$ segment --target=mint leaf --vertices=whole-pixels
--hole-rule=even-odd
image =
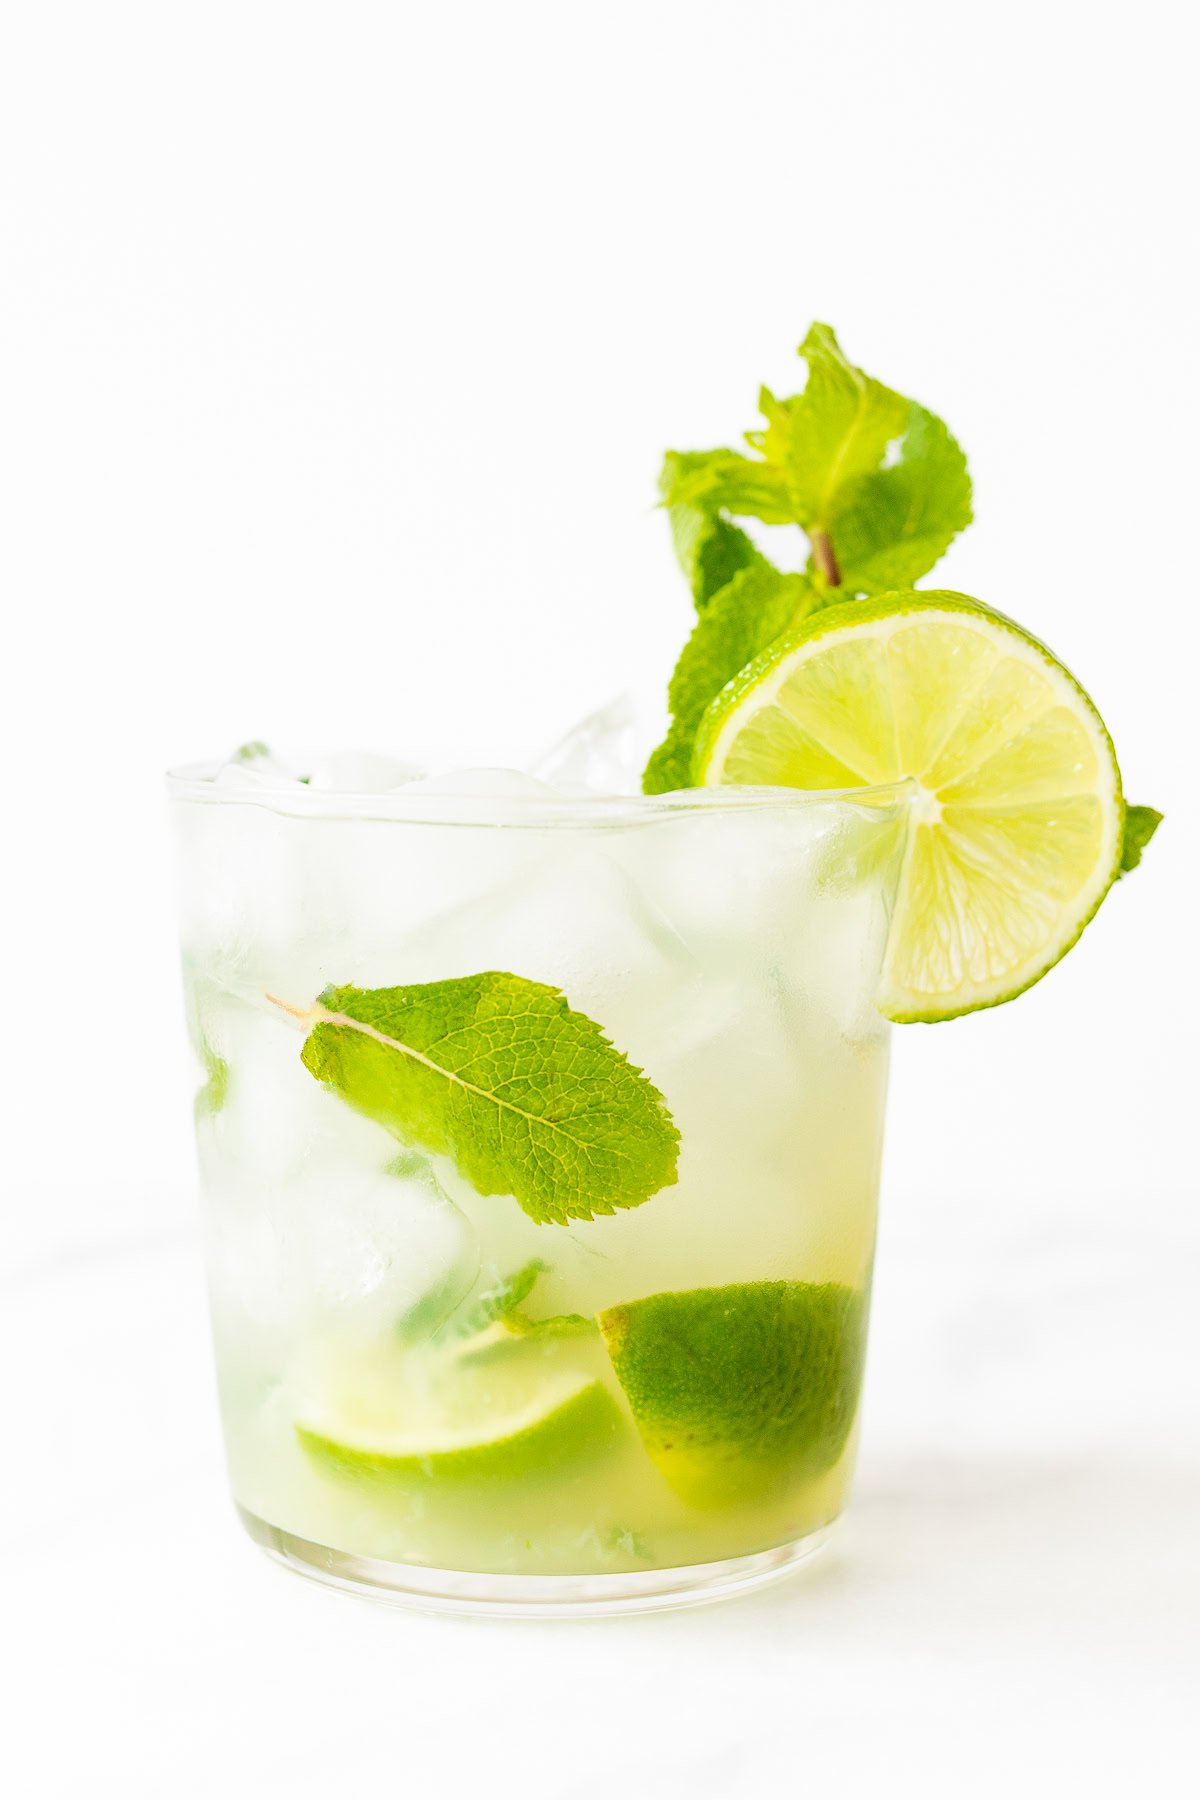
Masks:
[[[822,595],[809,576],[782,573],[764,560],[738,573],[704,608],[680,657],[670,683],[668,699],[673,719],[666,739],[652,755],[643,776],[643,790],[649,794],[673,791],[690,786],[692,753],[699,725],[710,701],[758,653],[821,603]]]
[[[703,452],[669,453],[681,467],[664,498],[669,509],[692,506],[711,513],[725,511],[735,515],[755,517],[767,524],[798,523],[783,470],[765,462],[725,448]]]
[[[198,1089],[194,1098],[194,1112],[197,1120],[215,1115],[223,1109],[228,1093],[230,1073],[228,1062],[214,1050],[205,1038],[201,1038],[200,1047],[206,1075],[205,1083]]]
[[[1139,865],[1144,851],[1162,822],[1163,814],[1150,806],[1127,806],[1121,864],[1121,875],[1127,874]]]
[[[701,502],[668,505],[668,513],[677,560],[687,577],[697,609],[701,609],[741,569],[763,560],[748,535]],[[677,482],[705,458],[669,451],[664,459],[659,485],[664,501]]]
[[[798,351],[808,364],[808,380],[802,395],[780,402],[765,388],[760,394],[760,409],[767,420],[767,430],[754,438],[766,459],[780,468],[788,489],[794,518],[806,528],[827,528],[838,491],[881,466],[892,442],[902,436],[907,427],[910,402],[851,364],[841,351],[831,327],[815,323]]]
[[[718,516],[708,518],[707,527],[696,548],[691,582],[694,602],[701,611],[716,593],[720,592],[740,570],[762,564],[764,560],[744,532]]]
[[[830,504],[827,531],[843,585],[854,593],[874,593],[910,587],[934,566],[956,535],[971,519],[971,486],[964,453],[943,423],[924,408],[913,404],[905,432],[899,439],[892,465],[841,485]]]
[[[657,1089],[609,1042],[595,1022],[573,1009],[557,989],[509,973],[489,972],[426,984],[368,990],[347,986],[326,988],[312,1011],[295,1015],[311,1026],[301,1054],[314,1077],[405,1142],[451,1158],[462,1176],[482,1194],[511,1194],[535,1221],[564,1223],[640,1204],[675,1180],[679,1135]]]
[[[883,385],[849,362],[830,327],[816,323],[799,349],[809,368],[807,385],[799,396],[780,399],[764,388],[759,396],[766,428],[746,434],[753,456],[727,450],[674,456],[667,505],[756,518],[772,524],[795,522],[808,533],[812,546],[811,575],[827,586],[844,588],[846,597],[912,585],[930,569],[971,516],[971,484],[964,455],[945,425],[926,409]]]
[[[666,739],[650,754],[642,779],[643,792],[648,795],[672,793],[688,788],[691,784],[692,737],[672,720]]]
[[[463,1336],[480,1332],[494,1322],[514,1312],[529,1295],[546,1265],[538,1259],[534,1259],[480,1294],[468,1308],[462,1320],[456,1323],[456,1333]]]

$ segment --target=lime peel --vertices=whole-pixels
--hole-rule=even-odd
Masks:
[[[829,1471],[843,1455],[853,1426],[863,1366],[865,1307],[861,1293],[836,1283],[762,1281],[656,1294],[606,1310],[597,1317],[603,1339],[648,1454],[676,1493],[694,1505],[710,1506],[780,1489]]]
[[[423,1422],[417,1415],[399,1422],[357,1423],[347,1418],[308,1417],[295,1422],[299,1442],[320,1466],[342,1475],[396,1479],[485,1480],[508,1479],[545,1472],[580,1455],[609,1448],[621,1431],[619,1408],[604,1383],[577,1371],[564,1371],[541,1381],[505,1411],[500,1405],[482,1406],[476,1415],[458,1420],[438,1416],[435,1408]]]

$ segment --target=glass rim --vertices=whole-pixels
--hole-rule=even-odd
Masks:
[[[403,786],[382,792],[316,789],[298,781],[290,787],[219,788],[215,776],[226,763],[208,762],[173,767],[165,776],[169,798],[175,802],[214,806],[249,806],[288,818],[337,819],[432,825],[540,829],[549,825],[624,826],[708,814],[783,812],[818,805],[838,804],[874,813],[903,810],[916,784],[912,780],[830,789],[734,786],[688,789],[660,795],[584,793],[573,795],[527,793],[507,795],[482,790],[447,793],[410,792]]]

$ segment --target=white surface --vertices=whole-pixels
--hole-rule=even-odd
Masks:
[[[5,1575],[5,1603],[29,1686],[5,1729],[4,1758],[29,1772],[22,1795],[313,1795],[388,1792],[525,1800],[820,1794],[942,1794],[1191,1793],[1188,1756],[1200,1632],[1200,1462],[1192,1433],[1200,1335],[1186,1238],[1163,1231],[1080,1233],[1068,1217],[1038,1233],[999,1224],[966,1252],[948,1219],[934,1235],[885,1231],[858,1496],[846,1527],[822,1560],[770,1592],[694,1612],[587,1624],[454,1620],[403,1613],[329,1593],[277,1569],[242,1536],[223,1493],[196,1248],[176,1233],[91,1249],[27,1276],[4,1298],[0,1362],[39,1377],[10,1391],[5,1434],[22,1452],[6,1499],[5,1542],[22,1548]],[[70,1395],[69,1410],[45,1414],[46,1393]]]
[[[0,1735],[0,1774],[19,1795],[350,1791],[367,1776],[437,1794],[759,1793],[888,1791],[907,1777],[926,1795],[1129,1785],[1183,1792],[1185,1623],[1195,1610],[1195,1005],[1195,302],[1189,268],[1194,65],[1179,7],[1012,3],[617,0],[601,9],[545,5],[45,4],[8,9],[0,34],[0,594],[4,595],[3,828],[4,1353],[10,1562],[2,1619],[19,1651],[17,1725]],[[1015,614],[1065,654],[1113,727],[1131,795],[1169,813],[1143,873],[1115,893],[1068,962],[1018,1005],[946,1028],[898,1033],[870,1409],[859,1505],[836,1556],[807,1580],[730,1610],[592,1628],[468,1626],[387,1615],[289,1583],[239,1541],[224,1505],[192,1232],[190,1122],[159,768],[246,740],[415,753],[463,740],[475,760],[519,759],[632,681],[659,692],[688,621],[653,489],[661,449],[729,442],[749,424],[760,379],[786,392],[801,372],[790,351],[811,318],[829,318],[864,365],[943,412],[972,456],[978,518],[937,574]]]

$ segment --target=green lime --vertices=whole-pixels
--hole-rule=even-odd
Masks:
[[[401,1404],[382,1402],[368,1382],[360,1391],[345,1390],[336,1409],[300,1418],[295,1427],[303,1447],[322,1465],[345,1475],[456,1481],[514,1479],[554,1469],[578,1457],[598,1454],[611,1446],[622,1429],[617,1404],[603,1383],[577,1371],[540,1369],[533,1379],[527,1370],[489,1371],[472,1380],[460,1369],[446,1385],[443,1397],[408,1394]]]
[[[836,1464],[847,1442],[856,1409],[863,1363],[865,1310],[861,1294],[838,1284],[768,1281],[654,1295],[599,1314],[601,1333],[648,1453],[675,1491],[696,1504],[717,1503],[822,1473]]]
[[[699,783],[773,785],[822,790],[912,782],[911,824],[889,939],[879,1007],[896,1021],[938,1021],[1010,999],[1040,978],[1072,947],[1120,870],[1124,816],[1121,780],[1111,740],[1088,695],[1043,645],[1003,616],[958,593],[898,592],[828,608],[758,657],[712,702],[702,727],[694,765]]]

